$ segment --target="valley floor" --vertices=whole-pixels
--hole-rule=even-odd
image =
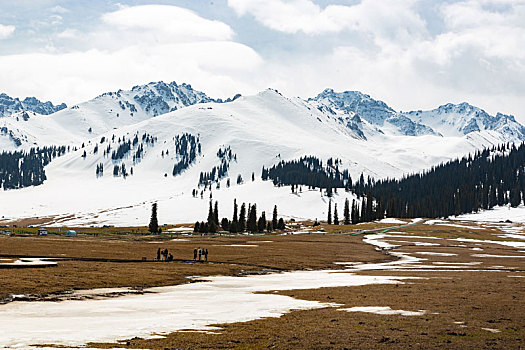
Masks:
[[[59,235],[0,237],[0,265],[25,257],[49,257],[58,265],[45,268],[0,269],[0,297],[7,303],[0,306],[0,318],[13,316],[1,323],[6,325],[0,332],[0,345],[8,349],[32,345],[66,346],[77,325],[64,326],[61,322],[70,320],[91,326],[94,333],[79,333],[68,345],[77,346],[78,341],[92,348],[162,349],[179,348],[367,348],[462,348],[519,349],[525,341],[525,227],[520,224],[424,220],[411,222],[398,220],[358,225],[324,226],[325,233],[298,224],[288,235],[216,235],[212,236],[174,235],[149,236],[140,234],[132,235],[115,234],[118,228],[107,229],[107,233],[96,235],[87,231],[72,238]],[[158,315],[163,322],[149,332],[148,324],[133,324],[143,319],[149,299],[164,296],[172,301],[165,305],[167,315]],[[132,337],[125,333],[102,340],[101,335],[95,332],[100,323],[110,324],[120,312],[124,312],[120,323],[130,323],[137,334],[146,332],[149,336]],[[112,313],[102,310],[96,323],[91,324],[88,316],[93,312],[79,308],[97,301],[106,302],[105,306],[114,308]],[[153,262],[158,247],[167,248],[174,254],[175,262]],[[209,263],[193,262],[193,248],[209,248]],[[135,300],[132,312],[124,310],[126,301]],[[202,295],[202,305],[190,299],[195,295]],[[211,314],[217,321],[200,323]],[[19,326],[39,323],[39,327],[28,329]],[[215,294],[208,301],[205,294],[208,288]],[[56,309],[64,305],[66,318]],[[176,295],[186,295],[188,300],[177,299]],[[147,288],[172,285],[166,289]],[[58,331],[50,339],[48,331]],[[375,233],[353,235],[362,231]],[[38,339],[54,340],[34,343]]]

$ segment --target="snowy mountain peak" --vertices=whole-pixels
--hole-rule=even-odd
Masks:
[[[368,95],[357,91],[352,91],[336,92],[332,89],[328,88],[314,98],[310,98],[309,101],[316,101],[324,104],[332,108],[343,112],[347,114],[357,114],[371,124],[382,125],[387,118],[395,114],[395,111],[383,102],[372,98]]]
[[[56,112],[63,109],[67,108],[66,104],[62,103],[58,105],[54,105],[51,101],[43,102],[34,97],[27,97],[22,101],[18,98],[13,98],[4,93],[0,93],[0,117],[8,116],[25,111],[29,111],[44,115],[48,115]]]
[[[461,136],[469,134],[473,132],[494,131],[500,133],[503,141],[521,141],[525,140],[525,127],[516,121],[513,116],[497,113],[496,116],[492,116],[482,109],[471,105],[465,102],[458,104],[449,103],[429,111],[413,111],[402,114],[414,121],[429,126],[438,131],[445,136]]]
[[[394,110],[382,101],[373,99],[369,95],[356,91],[335,92],[333,89],[327,88],[315,97],[308,99],[308,102],[315,104],[318,110],[334,115],[338,115],[337,119],[355,133],[361,138],[366,139],[371,136],[387,133],[392,133],[398,135],[412,136],[429,135],[440,135],[429,127],[413,121],[409,118],[400,115]],[[362,120],[366,121],[367,125],[361,124]],[[359,119],[354,118],[358,115]]]
[[[158,82],[151,82],[147,84],[134,86],[130,91],[120,90],[116,92],[108,92],[99,96],[94,100],[104,100],[113,99],[118,100],[118,105],[123,112],[127,112],[131,115],[142,112],[151,117],[153,117],[192,105],[200,103],[215,102],[220,103],[224,101],[208,97],[205,93],[195,90],[188,84],[184,83],[180,85],[175,82],[167,83],[160,81]]]

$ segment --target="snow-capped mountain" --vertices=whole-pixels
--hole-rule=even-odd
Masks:
[[[27,111],[33,112],[44,115],[48,115],[56,112],[63,109],[67,108],[66,104],[62,103],[58,105],[53,105],[51,101],[43,102],[34,97],[27,97],[22,101],[18,98],[13,98],[4,93],[0,93],[0,117],[10,116],[11,115],[22,112]]]
[[[307,100],[318,107],[316,108],[331,114],[340,122],[361,135],[365,139],[378,133],[390,133],[409,136],[436,135],[437,133],[429,127],[420,123],[415,122],[404,116],[399,114],[385,103],[374,99],[367,95],[357,91],[334,92],[332,89],[326,89],[315,97]],[[355,117],[365,120],[369,125],[368,127],[362,127]]]
[[[326,209],[326,199],[318,190],[307,190],[292,194],[289,187],[274,187],[271,181],[261,181],[261,170],[275,165],[281,161],[296,160],[304,156],[313,156],[325,162],[330,158],[337,159],[340,170],[347,170],[354,180],[362,174],[376,178],[395,177],[418,171],[477,150],[504,142],[525,140],[522,126],[512,117],[499,114],[494,117],[473,106],[450,105],[432,111],[401,113],[359,92],[338,93],[327,89],[313,99],[289,98],[270,88],[254,96],[238,97],[224,101],[212,99],[184,84],[158,82],[101,95],[92,100],[46,116],[30,112],[23,112],[0,119],[0,150],[16,150],[45,145],[70,146],[45,167],[46,180],[40,185],[2,192],[0,210],[6,218],[25,217],[49,217],[50,222],[74,225],[104,223],[128,225],[144,224],[147,220],[151,203],[159,202],[159,220],[166,222],[193,222],[206,214],[209,199],[219,200],[223,216],[229,216],[234,197],[240,202],[257,202],[259,209],[269,212],[276,203],[284,215],[302,218],[315,218]],[[211,186],[203,186],[201,180],[218,169],[221,175],[215,176]],[[333,200],[341,203],[352,194],[340,190]],[[470,127],[474,122],[478,129]]]
[[[490,115],[481,109],[464,102],[456,105],[451,103],[443,105],[433,110],[427,111],[414,111],[400,114],[409,118],[415,122],[427,125],[437,131],[444,136],[460,136],[487,130],[494,131],[500,134],[503,140],[514,142],[525,140],[525,127],[516,121],[514,116],[499,113],[495,116]]]
[[[195,90],[188,83],[179,85],[175,82],[168,83],[160,82],[152,82],[145,85],[134,86],[131,90],[122,90],[104,93],[90,100],[59,111],[50,115],[42,116],[37,114],[20,112],[13,114],[8,118],[0,118],[0,149],[8,150],[20,147],[27,148],[39,145],[68,144],[82,143],[86,139],[91,138],[117,128],[129,125],[195,104],[212,102],[217,103],[229,102],[241,96],[237,95],[232,99],[222,100],[208,97],[205,93]],[[62,136],[57,139],[57,135]]]
[[[525,127],[516,121],[514,117],[498,113],[495,117],[479,108],[466,103],[456,105],[450,103],[429,111],[397,112],[382,101],[375,100],[368,95],[355,91],[335,92],[331,89],[326,89],[314,98],[309,98],[308,102],[314,105],[320,110],[331,115],[340,122],[364,138],[371,137],[378,133],[412,136],[430,135],[453,136],[463,136],[474,132],[493,131],[501,136],[501,142],[509,141],[513,142],[525,140]],[[368,125],[359,124],[360,119],[366,121]]]

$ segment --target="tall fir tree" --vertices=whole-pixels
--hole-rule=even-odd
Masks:
[[[149,232],[153,233],[157,233],[159,229],[157,215],[157,203],[153,203],[152,206],[151,212],[151,216],[148,228],[149,228]]]
[[[264,210],[261,214],[261,216],[258,221],[257,224],[257,228],[258,232],[264,232],[264,231],[266,228],[266,216]]]
[[[339,225],[339,221],[337,207],[337,203],[334,203],[334,212],[333,219],[334,219],[333,221],[334,225]]]
[[[272,222],[272,226],[273,230],[277,229],[278,222],[278,218],[277,205],[275,205],[273,211]]]
[[[242,203],[239,216],[238,228],[238,232],[244,232],[246,228],[246,207],[245,203]]]
[[[344,225],[348,225],[351,223],[350,210],[349,206],[349,202],[348,198],[345,199],[344,214]]]
[[[327,224],[330,225],[332,224],[332,217],[331,204],[331,200],[329,200],[328,215],[327,220]]]
[[[217,226],[219,225],[219,214],[218,205],[218,201],[215,202],[214,211],[214,220]]]
[[[352,201],[352,205],[351,218],[352,224],[357,224],[359,221],[359,210],[357,206],[356,200],[354,200]]]
[[[250,207],[247,224],[247,230],[250,232],[255,233],[257,230],[257,221],[256,204],[254,204],[250,206]]]
[[[209,210],[207,220],[208,225],[211,225],[212,222],[215,222],[215,219],[212,204],[212,200],[210,200],[209,205]]]

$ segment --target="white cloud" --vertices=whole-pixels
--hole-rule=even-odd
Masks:
[[[5,39],[12,35],[15,30],[15,26],[11,25],[4,25],[0,24],[0,40]]]
[[[228,0],[228,5],[240,16],[250,14],[258,21],[269,28],[286,33],[292,33],[303,32],[307,34],[315,34],[332,33],[349,30],[375,35],[379,38],[388,38],[403,41],[410,40],[414,35],[418,37],[425,34],[425,23],[412,8],[417,1],[413,0],[404,1],[386,0],[381,1],[369,0],[364,0],[359,4],[350,6],[338,5],[329,5],[323,9],[310,0],[294,0],[290,1],[278,0]]]
[[[60,13],[62,14],[70,12],[68,9],[63,7],[59,5],[58,5],[51,8],[51,12],[56,13]]]
[[[75,38],[77,37],[79,33],[78,32],[76,29],[70,29],[72,28],[68,29],[67,29],[57,34],[57,37],[62,39],[64,38],[68,39]]]
[[[239,81],[262,64],[262,60],[254,50],[247,46],[230,40],[234,35],[233,30],[225,23],[204,19],[191,11],[171,6],[146,6],[128,7],[103,15],[101,23],[94,31],[82,33],[75,29],[67,29],[55,35],[59,40],[75,39],[82,47],[64,52],[32,53],[13,55],[0,55],[0,64],[4,72],[0,84],[0,90],[16,96],[36,95],[40,98],[69,103],[81,102],[104,92],[158,80],[189,82],[196,88],[201,88],[212,96],[229,97],[240,91],[251,91],[252,87]]]
[[[162,41],[171,41],[220,40],[230,40],[233,36],[233,30],[226,24],[222,22],[209,20],[201,17],[189,10],[175,6],[161,5],[142,5],[144,6],[124,7],[114,12],[108,13],[102,16],[103,21],[118,30],[127,33],[127,35],[152,33],[157,36],[157,40]]]
[[[187,82],[213,96],[226,97],[236,93],[251,94],[272,86],[290,96],[311,97],[328,86],[338,90],[360,90],[386,102],[398,110],[434,108],[442,103],[467,101],[490,111],[514,114],[525,123],[525,21],[525,0],[471,0],[433,2],[432,9],[421,12],[422,0],[382,1],[363,0],[354,5],[332,5],[322,8],[309,0],[229,0],[228,4],[240,16],[249,16],[275,31],[266,38],[268,31],[254,31],[262,37],[249,39],[255,45],[274,39],[270,49],[265,47],[264,62],[255,49],[235,41],[237,36],[228,24],[208,19],[188,10],[173,6],[156,5],[125,7],[104,15],[90,31],[71,28],[55,34],[54,40],[44,41],[57,49],[46,54],[0,55],[0,65],[3,69],[0,90],[19,96],[34,95],[55,101],[79,102],[104,92],[156,80]],[[251,22],[244,17],[234,28],[251,30]]]
[[[525,102],[522,98],[525,94],[525,22],[524,1],[505,1],[504,6],[498,1],[464,1],[439,5],[438,12],[443,21],[442,33],[429,33],[423,20],[419,20],[411,6],[402,6],[394,11],[385,1],[377,5],[385,6],[377,12],[373,8],[373,3],[365,0],[356,6],[363,15],[360,25],[351,29],[362,33],[366,39],[365,44],[352,42],[334,47],[329,52],[295,58],[293,63],[272,62],[276,87],[286,93],[312,96],[325,87],[332,87],[337,90],[361,90],[387,102],[395,108],[405,110],[409,109],[432,108],[447,102],[459,103],[465,101],[478,105],[492,113],[501,112],[514,114],[525,123]],[[408,24],[396,25],[400,21],[411,16],[415,18]],[[379,24],[374,29],[374,23],[377,19]],[[420,34],[413,32],[421,28]]]

